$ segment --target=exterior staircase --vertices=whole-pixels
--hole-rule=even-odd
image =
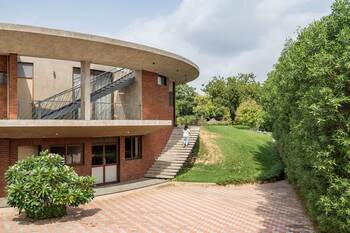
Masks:
[[[69,115],[76,110],[79,109],[81,104],[80,93],[81,84],[78,85],[43,100],[39,101],[34,104],[33,119],[64,119],[67,114]],[[135,78],[135,71],[129,71],[120,78],[94,91],[90,94],[90,98],[92,103],[105,96],[114,92],[115,91],[120,90],[130,85],[134,82]],[[90,85],[93,86],[99,76],[110,75],[114,73],[121,72],[125,71],[127,69],[118,69],[114,71],[108,71],[96,77],[96,79],[91,81]]]
[[[161,154],[151,167],[147,172],[144,177],[150,178],[173,179],[177,174],[183,166],[190,156],[193,150],[195,144],[198,139],[200,131],[200,127],[194,126],[189,127],[192,134],[190,135],[188,147],[183,147],[183,142],[182,137],[183,131],[183,127],[178,127],[174,128],[170,137],[166,145]]]

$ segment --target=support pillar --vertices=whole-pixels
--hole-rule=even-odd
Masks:
[[[81,64],[80,75],[81,73],[81,119],[84,120],[90,120],[91,114],[91,101],[90,97],[91,91],[90,80],[90,62],[84,61],[82,61]]]
[[[8,92],[7,97],[8,95],[7,102],[7,119],[11,119],[12,120],[17,119],[17,91],[17,54],[10,54],[8,60],[8,84],[7,88]]]

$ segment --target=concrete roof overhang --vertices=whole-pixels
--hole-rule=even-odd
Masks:
[[[195,79],[199,76],[199,70],[198,66],[189,60],[173,53],[143,45],[115,39],[87,34],[66,31],[39,27],[0,23],[0,52],[5,54],[14,53],[20,55],[45,58],[75,61],[88,61],[94,64],[107,65],[117,67],[122,67],[137,70],[145,70],[157,73],[168,77],[174,80],[177,84],[189,82]]]
[[[86,137],[102,137],[125,136],[144,135],[165,127],[172,126],[172,121],[168,120],[88,120],[90,121],[82,120],[0,120],[0,138],[20,139],[21,138],[63,138]]]

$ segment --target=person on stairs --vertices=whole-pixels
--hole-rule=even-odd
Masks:
[[[186,124],[183,130],[183,146],[186,147],[189,145],[189,137],[191,134],[191,132],[187,125]]]

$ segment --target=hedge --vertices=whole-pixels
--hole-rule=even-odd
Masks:
[[[309,212],[317,224],[321,232],[350,232],[350,76],[350,0],[337,0],[333,5],[331,14],[311,24],[300,32],[296,40],[288,42],[279,59],[264,86],[264,107],[273,123],[273,134],[278,143],[286,168],[286,173],[289,179],[296,184],[304,200]]]

